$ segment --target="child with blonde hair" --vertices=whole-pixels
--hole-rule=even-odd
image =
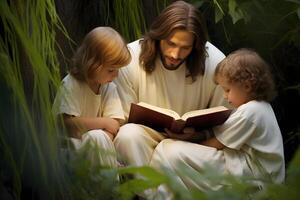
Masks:
[[[118,75],[118,71],[121,67],[126,65],[130,62],[131,58],[130,54],[125,42],[118,32],[109,27],[97,27],[88,33],[74,55],[72,60],[73,62],[69,72],[63,80],[54,102],[53,109],[55,114],[62,117],[65,126],[71,141],[75,149],[80,149],[88,144],[92,145],[111,152],[115,152],[114,146],[112,140],[119,130],[120,124],[124,122],[124,115],[119,97],[115,85],[112,81]],[[103,157],[100,152],[94,152],[103,164],[112,166],[116,166],[116,161],[115,157]]]

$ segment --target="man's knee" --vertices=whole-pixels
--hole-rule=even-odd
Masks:
[[[137,124],[129,123],[130,124],[126,124],[121,127],[114,141],[116,143],[122,142],[129,143],[133,141],[135,141],[143,135],[144,131],[144,130],[141,126]]]
[[[160,162],[162,157],[166,160],[171,164],[175,164],[181,161],[183,159],[180,159],[180,158],[182,154],[182,148],[179,143],[178,143],[171,139],[166,139],[162,141],[161,141],[156,148],[152,159],[157,159],[158,162]],[[154,160],[152,161],[155,162]]]

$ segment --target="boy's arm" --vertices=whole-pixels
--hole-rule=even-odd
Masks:
[[[117,132],[120,126],[119,122],[115,119],[103,117],[97,117],[93,118],[89,117],[77,117],[65,114],[63,114],[63,120],[68,131],[70,137],[81,138],[81,135],[86,132],[90,130],[98,129],[102,129],[114,135],[116,135]]]

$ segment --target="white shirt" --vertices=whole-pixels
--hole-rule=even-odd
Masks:
[[[122,100],[125,116],[128,117],[131,102],[137,103],[142,101],[153,105],[173,110],[181,115],[188,111],[206,108],[225,104],[222,89],[213,82],[213,77],[216,65],[225,57],[223,53],[207,41],[206,48],[208,56],[206,57],[205,66],[205,72],[203,76],[198,76],[195,82],[192,83],[190,78],[186,78],[187,70],[184,62],[177,70],[168,70],[164,68],[160,58],[157,58],[155,70],[151,73],[147,73],[139,63],[139,56],[141,50],[139,40],[128,44],[132,56],[132,60],[130,64],[119,71],[119,76],[115,81],[118,87],[118,91]]]
[[[240,175],[253,175],[256,177],[262,177],[262,173],[268,172],[267,174],[271,175],[272,180],[279,183],[283,182],[285,175],[285,171],[284,156],[282,136],[273,110],[269,103],[262,101],[251,101],[240,106],[228,119],[223,125],[218,126],[213,129],[217,139],[228,148],[223,149],[226,162],[227,170],[233,174]]]
[[[60,114],[64,113],[69,115],[85,117],[108,117],[113,118],[124,119],[124,115],[118,93],[117,92],[115,83],[109,83],[101,86],[99,90],[99,94],[95,94],[85,82],[79,81],[69,74],[62,80],[62,85],[59,90],[54,102],[53,108],[55,114]]]

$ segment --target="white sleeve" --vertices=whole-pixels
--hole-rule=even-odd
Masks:
[[[53,106],[53,111],[55,115],[64,114],[72,115],[76,116],[80,116],[81,115],[80,106],[80,95],[81,97],[79,90],[76,90],[79,88],[74,85],[69,84],[70,82],[67,83],[63,81],[62,84],[59,89],[55,98]]]
[[[125,119],[124,116],[124,114],[119,96],[117,92],[116,85],[113,83],[109,83],[105,89],[101,92],[103,96],[102,105],[101,104],[102,110],[101,116],[103,117],[107,117],[121,119]]]
[[[229,117],[225,123],[219,126],[214,127],[213,130],[216,137],[221,143],[230,148],[239,150],[243,145],[247,143],[249,139],[254,134],[256,130],[256,126],[250,121],[246,118],[241,115],[237,112],[235,112]]]

